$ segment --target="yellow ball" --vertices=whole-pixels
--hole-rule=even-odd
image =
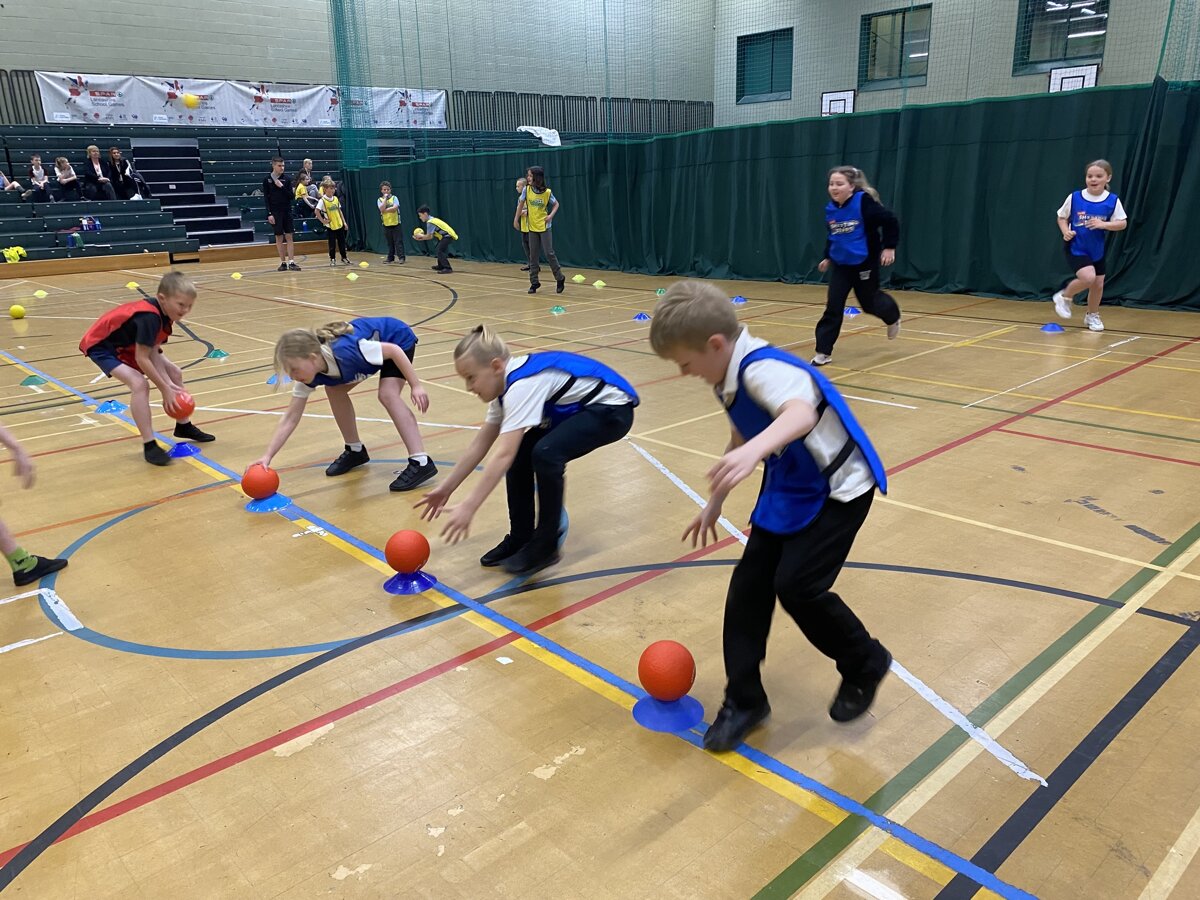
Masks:
[[[413,237],[419,237],[425,234],[424,230],[420,228],[415,228],[413,232]]]
[[[26,312],[23,306],[19,305],[12,305],[9,311],[12,319],[24,319]]]
[[[195,109],[200,107],[201,103],[201,98],[195,94],[185,93],[182,98],[184,106],[190,109]]]

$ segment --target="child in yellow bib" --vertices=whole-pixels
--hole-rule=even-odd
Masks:
[[[321,182],[321,195],[315,210],[317,217],[328,228],[328,249],[331,267],[336,266],[335,249],[340,252],[341,261],[345,265],[351,264],[347,256],[347,246],[348,226],[342,210],[340,201],[335,194],[335,184],[331,177],[327,176]]]
[[[431,268],[436,272],[443,274],[453,273],[449,263],[448,250],[450,243],[458,238],[457,232],[445,221],[433,216],[429,207],[423,205],[417,209],[418,217],[425,226],[423,233],[419,228],[413,235],[414,239],[420,241],[437,241],[437,263]]]
[[[400,263],[404,263],[406,259],[405,251],[401,242],[399,228],[400,220],[398,199],[393,195],[391,183],[384,180],[379,187],[381,195],[376,202],[379,210],[382,224],[387,242],[388,253],[385,262],[390,263],[395,262],[398,256]]]
[[[520,198],[514,220],[514,228],[520,228],[522,217],[527,217],[528,222],[530,294],[535,294],[539,287],[540,257],[544,251],[555,279],[557,293],[562,293],[565,286],[565,279],[554,250],[551,231],[552,223],[560,208],[559,202],[545,182],[545,174],[542,167],[536,166],[529,169],[529,180]]]

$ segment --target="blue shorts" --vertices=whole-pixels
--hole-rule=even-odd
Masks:
[[[103,345],[97,345],[87,352],[88,358],[98,366],[105,375],[111,377],[114,369],[125,364],[110,347]]]

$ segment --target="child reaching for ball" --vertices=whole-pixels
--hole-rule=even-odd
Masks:
[[[748,732],[771,714],[760,673],[776,598],[812,645],[835,662],[842,681],[828,713],[837,722],[850,722],[866,713],[891,663],[890,654],[832,589],[869,510],[875,490],[887,491],[883,465],[837,388],[810,365],[752,335],[741,326],[727,297],[710,282],[686,281],[673,284],[655,307],[649,335],[654,353],[677,364],[682,374],[698,376],[715,389],[731,422],[731,439],[725,454],[710,471],[711,498],[683,534],[694,543],[716,539],[716,527],[726,495],[765,462],[765,473],[751,520],[753,527],[743,555],[732,575],[725,605],[723,640],[727,684],[723,705],[704,737],[704,749],[722,753],[738,747]]]
[[[299,424],[309,397],[319,386],[325,386],[330,407],[345,442],[345,450],[326,468],[326,476],[341,476],[371,459],[359,436],[351,392],[361,382],[379,372],[378,400],[388,413],[409,453],[409,464],[389,486],[392,491],[409,491],[435,477],[438,469],[426,453],[415,416],[403,402],[402,389],[407,382],[414,406],[424,414],[430,403],[412,364],[418,339],[410,327],[401,320],[389,317],[375,317],[330,323],[315,330],[295,329],[284,333],[276,344],[274,360],[279,384],[285,375],[294,381],[292,400],[269,442],[265,454],[255,462],[267,468]]]
[[[196,287],[183,272],[173,271],[162,277],[155,297],[124,304],[106,312],[86,331],[79,349],[108,376],[123,382],[131,391],[130,411],[143,442],[143,454],[146,461],[157,466],[169,465],[172,459],[154,438],[149,400],[149,381],[162,393],[164,411],[177,419],[173,434],[177,439],[201,442],[214,441],[215,437],[200,430],[180,403],[186,396],[182,370],[167,358],[162,348],[172,333],[172,325],[180,321],[191,311],[197,295]]]
[[[499,544],[479,559],[485,568],[501,565],[512,575],[530,575],[557,562],[566,463],[622,438],[630,429],[639,400],[635,390],[619,373],[588,357],[566,352],[537,352],[514,357],[500,337],[481,324],[460,341],[454,352],[455,368],[470,391],[489,404],[484,425],[445,481],[415,505],[423,508],[422,517],[431,520],[446,512],[448,519],[441,535],[453,544],[468,535],[472,517],[502,477],[506,478],[510,531]],[[471,494],[456,506],[444,508],[451,495],[485,457],[494,444],[498,445]]]

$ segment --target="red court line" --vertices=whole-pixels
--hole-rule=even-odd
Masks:
[[[82,833],[277,747],[326,725],[335,722],[431,680],[440,675],[519,639],[521,635],[510,632],[356,700],[219,758],[138,793],[85,817],[61,836],[55,844]],[[664,568],[643,573],[547,616],[527,626],[530,630],[539,631],[549,625],[672,570]],[[731,537],[681,557],[678,561],[688,561],[710,554],[736,540]],[[4,865],[26,846],[27,841],[0,854],[0,866]]]
[[[898,473],[927,460],[1001,429],[1005,427],[1124,375],[1154,361],[1200,341],[1200,337],[1195,337],[1184,341],[1108,374],[1096,380],[1038,404],[1031,408],[985,427],[897,465],[888,470],[889,475]]]
[[[58,840],[78,834],[264,752],[272,748],[431,679],[461,664],[516,640],[518,635],[510,633],[364,697],[176,777],[84,818]],[[1197,342],[1200,338],[1193,338],[1010,418],[929,451],[894,467],[889,473],[899,472],[935,457],[1004,426],[1120,376],[1154,360]],[[643,573],[546,616],[527,626],[531,630],[536,631],[666,573],[668,568]],[[731,544],[736,538],[730,537],[680,557],[676,562],[689,561],[704,557]],[[0,854],[0,865],[5,864],[27,844],[22,844]]]
[[[1155,460],[1192,466],[1200,468],[1200,462],[1153,454],[1126,449],[1077,441],[1045,435],[1025,432],[1001,427],[998,432],[1068,445]]]

